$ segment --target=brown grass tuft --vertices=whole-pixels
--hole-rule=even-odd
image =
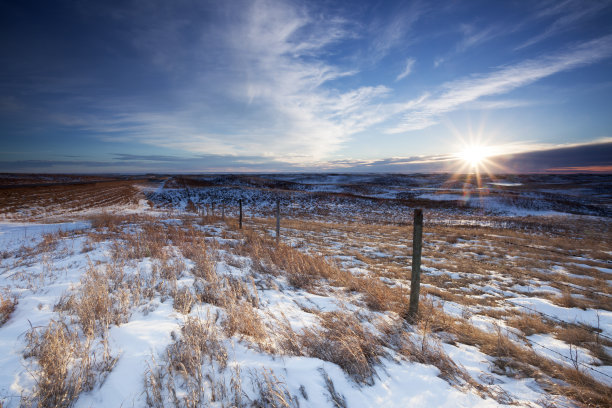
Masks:
[[[265,369],[258,375],[253,375],[253,382],[254,388],[258,395],[258,398],[252,402],[252,406],[256,408],[298,408],[299,404],[296,397],[292,396],[284,382],[278,379],[272,371],[272,370]]]
[[[309,328],[304,330],[300,337],[304,349],[307,355],[337,364],[359,383],[371,384],[375,372],[374,367],[379,361],[380,356],[384,354],[380,339],[372,333],[365,330],[354,315],[349,312],[334,312],[322,313],[320,317],[322,321],[322,328]]]
[[[227,335],[231,336],[237,333],[253,338],[257,342],[261,344],[267,337],[265,328],[258,314],[252,306],[247,301],[238,301],[238,302],[228,304],[226,308],[227,316],[223,324]]]
[[[190,311],[196,300],[196,299],[192,292],[187,288],[183,288],[181,289],[175,289],[172,294],[174,301],[173,308],[180,313],[185,314],[189,314]]]
[[[227,366],[228,355],[226,349],[221,340],[215,324],[215,320],[208,315],[205,320],[189,316],[181,329],[181,337],[168,347],[163,364],[157,365],[153,362],[145,373],[145,389],[147,405],[151,407],[163,407],[167,406],[184,407],[196,407],[227,402],[234,406],[243,406],[241,385],[238,368],[235,370],[229,385],[226,383],[223,372]]]
[[[7,322],[11,315],[14,311],[17,305],[18,301],[16,296],[10,293],[9,289],[5,289],[0,292],[0,327]]]
[[[96,353],[92,348],[93,341],[91,337],[81,340],[76,330],[70,329],[65,323],[52,320],[45,329],[32,328],[26,335],[27,344],[24,357],[36,359],[37,368],[33,373],[36,383],[36,387],[32,395],[25,397],[21,405],[31,405],[41,407],[69,407],[73,405],[82,391],[91,390],[97,381],[101,381],[106,374],[111,371],[118,359],[111,356],[107,342],[103,341],[101,345],[103,349],[101,353]],[[96,358],[101,355],[101,359]]]
[[[76,316],[85,334],[89,336],[95,333],[104,333],[110,325],[124,323],[128,320],[132,303],[130,299],[130,291],[122,287],[125,283],[115,280],[120,278],[124,275],[109,266],[104,270],[102,270],[90,265],[81,279],[79,290],[67,295],[63,295],[55,309],[62,311],[67,311]],[[134,284],[133,291],[137,291],[140,287]]]
[[[537,314],[516,312],[514,316],[507,321],[507,324],[512,327],[519,329],[526,336],[530,336],[534,334],[545,333],[550,333],[554,331],[554,324]]]
[[[322,256],[303,253],[296,249],[281,243],[277,245],[272,239],[260,236],[255,232],[250,230],[245,230],[243,243],[237,248],[240,253],[250,256],[254,263],[254,267],[258,272],[286,276],[288,281],[292,286],[312,291],[317,286],[327,283],[345,288],[350,291],[355,291],[363,294],[365,303],[372,309],[379,311],[391,310],[399,313],[405,308],[407,291],[396,287],[389,287],[378,279],[371,277],[359,277],[352,275],[349,271],[342,270]]]

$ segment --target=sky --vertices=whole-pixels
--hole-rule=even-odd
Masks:
[[[0,1],[0,172],[92,173],[137,172],[222,172],[377,171],[400,172],[445,171],[461,163],[458,154],[470,146],[478,146],[489,155],[502,155],[495,172],[612,171],[612,1],[574,0],[538,1],[297,1],[81,0],[13,1]]]

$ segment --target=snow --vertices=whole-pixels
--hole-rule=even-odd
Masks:
[[[284,373],[283,378],[290,390],[297,390],[302,386],[307,390],[308,400],[300,396],[300,404],[316,407],[332,406],[321,372],[323,371],[333,379],[336,392],[344,397],[348,407],[364,408],[373,406],[396,407],[416,406],[425,407],[499,407],[498,403],[490,399],[483,399],[471,392],[465,393],[453,387],[437,376],[439,372],[437,368],[417,363],[400,362],[385,360],[381,363],[385,370],[378,370],[378,378],[374,385],[366,387],[359,387],[353,382],[335,365],[318,359],[301,357],[286,357],[282,359],[273,359],[254,352],[239,344],[235,344],[235,358],[242,363],[243,370],[268,368],[277,373]]]
[[[542,355],[560,364],[575,368],[576,366],[581,371],[593,377],[599,381],[611,387],[612,387],[612,366],[600,366],[601,362],[592,356],[589,351],[581,347],[571,346],[566,342],[559,340],[548,334],[535,334],[528,337],[532,345],[533,350],[538,354]]]
[[[523,185],[523,183],[507,182],[491,182],[490,185],[505,187],[512,187],[519,186]]]
[[[452,385],[440,377],[440,371],[435,366],[411,362],[390,348],[376,365],[371,384],[358,384],[338,365],[312,357],[281,355],[263,351],[255,344],[236,335],[232,337],[221,335],[229,356],[226,378],[232,368],[239,369],[245,397],[257,398],[251,381],[260,373],[269,369],[299,401],[300,406],[333,406],[325,380],[328,375],[348,407],[400,407],[407,406],[440,407],[498,407],[503,403],[530,406],[540,405],[551,396],[532,378],[514,378],[495,370],[494,359],[470,345],[440,343],[443,350],[477,382],[488,387],[500,399],[483,398],[467,385]],[[0,330],[0,406],[19,407],[19,394],[30,392],[35,385],[30,359],[24,359],[25,335],[32,327],[43,327],[60,315],[54,309],[63,293],[78,290],[79,280],[89,265],[104,264],[111,261],[110,241],[90,241],[86,234],[92,228],[89,222],[79,220],[54,224],[0,222],[0,243],[4,256],[0,261],[0,289],[8,288],[20,299],[15,311]],[[545,280],[521,279],[496,271],[495,263],[479,254],[465,252],[465,240],[459,239],[452,249],[462,251],[462,256],[487,261],[486,281],[480,271],[452,270],[423,266],[425,276],[441,279],[441,286],[422,284],[423,288],[446,290],[469,300],[487,298],[496,306],[475,306],[433,298],[448,316],[465,320],[477,329],[494,334],[500,328],[511,334],[504,317],[497,319],[486,315],[486,310],[505,312],[524,306],[569,323],[582,323],[601,329],[603,335],[612,336],[612,311],[560,307],[541,295],[560,295],[561,291]],[[146,371],[164,362],[167,347],[175,341],[187,316],[175,311],[172,298],[161,299],[157,294],[148,304],[135,306],[127,322],[111,326],[108,335],[111,353],[118,356],[117,363],[107,377],[91,391],[82,393],[76,402],[75,407],[106,406],[146,407],[143,377]],[[276,319],[286,321],[296,333],[320,326],[322,313],[343,312],[359,318],[364,328],[377,333],[376,319],[388,322],[398,318],[397,313],[371,310],[364,306],[363,294],[344,288],[327,288],[313,292],[292,287],[283,276],[261,277],[256,286],[260,307],[254,311],[267,324]],[[375,277],[392,287],[407,287],[407,282],[400,276],[378,276],[371,264],[357,259],[353,254],[370,258],[376,267],[386,269],[386,263],[408,263],[405,254],[410,242],[405,240],[393,244],[377,242],[373,234],[353,238],[332,224],[334,217],[357,219],[365,214],[387,221],[394,208],[365,200],[356,205],[334,203],[327,208],[333,216],[325,234],[326,238],[318,249],[309,240],[311,235],[286,238],[293,246],[309,253],[327,253],[355,276]],[[276,178],[298,183],[305,192],[352,192],[358,196],[393,200],[408,191],[420,198],[441,201],[464,201],[467,210],[477,208],[508,216],[557,215],[562,212],[539,208],[518,208],[492,194],[511,190],[507,188],[491,189],[491,196],[462,196],[462,189],[445,189],[443,194],[434,194],[438,188],[425,186],[432,180],[414,178],[417,189],[385,185],[361,192],[356,189],[357,181],[374,180],[376,176],[280,175]],[[155,197],[167,199],[168,207],[179,212],[172,217],[141,199],[137,206],[122,208],[117,212],[154,215],[166,225],[181,226],[184,220],[179,216],[189,197],[201,203],[213,197],[244,198],[246,212],[252,215],[264,215],[275,202],[275,193],[229,187],[218,188],[214,191],[167,189],[164,183],[142,189]],[[206,242],[224,248],[212,251],[218,276],[238,279],[255,275],[251,258],[233,253],[240,241],[220,223],[213,226],[197,226],[197,230],[206,232]],[[560,364],[568,365],[569,345],[550,334],[536,334],[529,337],[535,352]],[[606,376],[612,376],[612,366],[600,366],[585,348],[578,348],[578,362],[601,372],[591,374],[602,383],[612,385]],[[500,226],[499,220],[462,217],[433,220],[449,225]],[[129,261],[125,273],[150,273],[154,260],[146,258]],[[198,302],[188,316],[204,317],[218,312],[223,316],[224,308]],[[186,264],[187,273],[176,282],[178,288],[191,288],[195,278],[188,272],[195,264],[175,251],[175,256]],[[48,233],[66,232],[55,238],[59,245],[45,253],[36,253],[35,248]],[[317,205],[292,191],[291,209],[309,211]],[[564,266],[551,264],[544,269],[557,279],[586,276],[571,274]],[[433,342],[453,337],[447,333],[430,333]],[[500,187],[516,187],[524,184],[502,181],[489,184]],[[521,261],[521,256],[500,256],[499,263]],[[579,265],[612,274],[612,267]],[[21,248],[30,248],[34,255],[20,259]],[[452,280],[467,282],[458,287],[442,285]],[[431,265],[449,260],[431,258],[424,258]],[[282,228],[283,236],[301,232]],[[489,244],[470,241],[470,247],[480,243],[486,251]],[[132,231],[140,228],[136,224],[125,228]],[[519,344],[518,336],[511,336]]]
[[[33,246],[41,242],[44,234],[48,234],[84,229],[90,226],[90,222],[77,221],[73,222],[69,222],[50,224],[39,224],[16,222],[0,222],[0,248],[6,251],[11,251],[19,248],[23,246]]]
[[[460,194],[443,194],[427,193],[425,194],[419,194],[416,198],[427,199],[437,201],[461,201],[465,202],[469,201],[470,197]]]
[[[521,405],[527,405],[531,402],[536,402],[546,396],[534,379],[528,378],[512,378],[490,372],[490,369],[493,364],[490,357],[480,352],[476,347],[462,344],[457,345],[443,344],[443,348],[452,360],[464,367],[471,376],[482,384],[493,385],[503,393],[509,396],[518,396],[515,402]]]
[[[141,313],[132,316],[129,322],[119,326],[112,327],[110,333],[111,350],[120,355],[119,360],[100,388],[92,392],[81,395],[75,407],[83,407],[100,406],[109,407],[132,406],[143,406],[145,402],[143,398],[143,380],[142,375],[147,368],[152,356],[163,356],[163,351],[172,341],[171,332],[178,330],[180,321],[173,312],[171,302],[164,302],[146,316]]]
[[[583,310],[579,308],[567,308],[556,305],[547,299],[526,297],[518,297],[507,300],[511,303],[520,306],[525,306],[565,322],[572,323],[578,323],[585,324],[594,328],[600,328],[605,335],[612,337],[612,312],[605,310],[592,310],[594,309]]]

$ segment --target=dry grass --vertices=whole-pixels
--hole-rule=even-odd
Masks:
[[[537,289],[532,279],[540,280],[541,285],[549,285],[567,291],[568,287],[564,283],[579,285],[583,289],[575,289],[582,297],[569,300],[580,307],[600,308],[606,310],[612,307],[606,295],[612,292],[604,277],[597,269],[577,266],[574,256],[579,255],[595,260],[579,262],[605,268],[607,234],[590,221],[555,220],[555,229],[548,225],[546,220],[530,221],[503,218],[498,220],[518,227],[514,229],[496,227],[497,219],[486,217],[481,220],[489,222],[494,226],[446,225],[436,223],[437,219],[433,216],[426,226],[423,265],[453,272],[470,272],[478,277],[447,280],[444,284],[449,292],[467,299],[464,290],[472,284],[489,280],[503,287],[508,283],[490,277],[490,271],[495,271],[519,283],[527,283]],[[409,279],[411,241],[406,227],[400,226],[348,222],[344,224],[289,219],[282,221],[285,237],[300,241],[301,246],[313,252],[323,253],[328,258],[348,255],[357,261],[364,262],[368,270],[379,276],[405,280]],[[254,219],[254,227],[262,231],[270,230],[273,220]],[[556,273],[551,268],[555,265],[562,265],[570,272],[584,277]],[[477,302],[483,305],[494,306],[492,300],[481,297]],[[443,280],[433,283],[429,275],[423,274],[422,282],[437,285]],[[580,235],[579,242],[571,237]],[[381,257],[379,251],[390,256]],[[364,247],[377,249],[364,251]]]
[[[567,325],[556,330],[555,337],[571,345],[576,345],[588,349],[594,357],[600,360],[602,365],[612,365],[612,356],[606,351],[606,347],[612,347],[612,341],[602,337],[598,336],[598,333],[584,327],[579,326]]]
[[[17,296],[13,294],[6,288],[0,291],[0,327],[8,321],[12,313],[14,312],[18,302]]]
[[[117,232],[117,227],[126,220],[126,216],[120,216],[110,213],[106,211],[103,211],[100,213],[90,217],[89,219],[92,228],[98,230],[107,229],[113,232]]]
[[[235,303],[228,303],[226,310],[227,316],[223,323],[224,328],[227,335],[231,336],[237,333],[251,338],[259,344],[263,344],[267,338],[266,330],[257,312],[248,302],[243,300]]]
[[[341,269],[320,255],[306,254],[284,244],[277,244],[270,238],[259,236],[255,231],[245,230],[243,242],[237,249],[240,254],[248,256],[253,260],[255,270],[259,272],[285,276],[292,286],[312,291],[318,286],[322,286],[326,283],[344,288],[348,290],[361,293],[366,304],[371,309],[381,311],[389,310],[400,313],[405,309],[407,291],[396,287],[390,287],[376,278],[354,276],[349,272]]]
[[[530,336],[534,334],[545,333],[550,333],[554,331],[555,327],[554,323],[547,320],[541,316],[536,314],[516,312],[513,317],[507,320],[507,324],[512,327],[519,329],[526,336]]]
[[[36,382],[36,387],[32,394],[23,399],[21,404],[43,407],[69,407],[73,405],[82,391],[91,390],[96,383],[102,380],[113,368],[117,359],[111,356],[107,342],[101,342],[102,352],[95,353],[91,336],[82,341],[77,331],[68,327],[65,323],[52,320],[45,329],[34,328],[26,334],[27,346],[24,354],[25,358],[34,358],[36,362],[36,368],[32,373]]]
[[[334,384],[332,380],[324,369],[320,368],[320,372],[324,380],[329,396],[329,398],[335,408],[347,408],[346,400],[344,396],[337,391]]]
[[[584,310],[591,307],[594,307],[593,302],[586,300],[581,299],[571,295],[573,294],[567,288],[563,288],[562,296],[550,296],[549,299],[554,303],[560,306],[568,308],[580,308]]]
[[[479,347],[482,352],[496,357],[496,370],[507,375],[531,376],[542,382],[551,376],[566,382],[568,386],[549,384],[550,391],[566,395],[585,405],[610,405],[610,393],[583,372],[553,363],[503,334],[479,331],[466,320],[445,315],[426,300],[422,301],[419,325],[409,327],[402,322],[372,331],[353,312],[318,313],[321,325],[295,334],[286,318],[263,321],[254,276],[260,286],[274,281],[284,290],[284,282],[295,288],[329,296],[330,292],[348,294],[357,305],[395,317],[405,312],[407,291],[377,279],[383,277],[403,282],[409,279],[410,238],[404,225],[391,225],[395,220],[368,223],[356,216],[346,224],[283,219],[283,232],[298,240],[300,251],[256,232],[270,229],[274,221],[250,218],[247,224],[257,229],[237,231],[235,220],[228,220],[222,237],[238,238],[240,243],[230,251],[247,256],[253,261],[252,276],[245,279],[218,275],[215,269],[215,243],[207,242],[199,226],[221,222],[211,209],[182,219],[183,223],[167,224],[150,217],[119,217],[103,212],[90,219],[97,230],[91,240],[113,239],[113,265],[105,269],[90,267],[81,281],[80,292],[65,296],[57,308],[74,314],[87,338],[104,333],[108,326],[128,320],[131,307],[159,295],[173,297],[176,311],[188,315],[196,302],[206,302],[226,309],[216,317],[203,320],[187,317],[179,338],[168,348],[162,366],[151,366],[145,375],[146,402],[151,406],[246,406],[237,364],[230,376],[223,336],[235,336],[258,343],[261,350],[293,355],[306,355],[334,362],[360,384],[372,383],[376,366],[388,347],[412,361],[435,365],[450,384],[475,386],[482,395],[490,395],[444,353],[435,333],[441,331],[457,341]],[[578,243],[558,232],[560,227],[529,221],[515,231],[500,228],[435,225],[427,224],[423,265],[460,273],[458,277],[423,275],[423,282],[436,286],[423,291],[462,305],[499,306],[503,299],[471,296],[485,292],[470,285],[499,284],[490,274],[492,270],[509,279],[498,286],[508,288],[515,284],[531,285],[534,279],[565,291],[553,301],[567,307],[606,307],[607,298],[593,292],[611,293],[602,275],[593,268],[568,266],[567,271],[581,276],[563,277],[563,281],[584,287],[582,299],[554,282],[562,276],[549,270],[552,266],[572,263],[574,255],[609,257],[604,237],[594,226],[563,226],[564,231],[577,227],[588,234]],[[507,319],[508,324],[528,334],[551,332],[566,342],[587,347],[605,363],[611,364],[603,343],[595,334],[573,327],[558,327],[536,316],[524,314]],[[254,372],[251,379],[258,395],[250,406],[291,406],[297,401],[273,372]],[[57,326],[50,331],[57,347],[78,350],[76,332]],[[336,265],[333,256],[348,256],[363,263],[372,275],[356,276]],[[148,257],[153,258],[153,272],[124,276],[122,266]],[[185,263],[176,258],[178,253],[193,261],[194,286],[177,288],[177,281],[188,272]],[[48,235],[32,253],[47,253],[56,249],[60,236]],[[332,380],[324,374],[331,399],[338,406],[346,405],[343,397],[334,390]],[[81,356],[76,351],[65,376],[69,378]],[[489,309],[478,313],[506,319],[505,314]],[[87,385],[68,385],[64,389],[87,389]],[[188,209],[197,212],[198,206],[191,202]],[[91,208],[77,205],[70,203],[69,208]],[[30,355],[37,358],[41,351],[31,351]]]
[[[128,286],[129,282],[123,280],[124,276],[122,270],[118,270],[108,265],[102,270],[90,264],[88,269],[81,279],[79,290],[72,293],[63,295],[56,306],[56,310],[67,312],[75,315],[85,335],[104,334],[112,324],[117,325],[127,322],[129,318],[131,305],[138,302],[133,299],[134,293],[142,289],[139,284]]]
[[[375,371],[374,367],[379,361],[380,357],[384,354],[382,345],[378,336],[366,330],[352,313],[338,311],[320,314],[321,327],[306,328],[300,336],[301,343],[306,355],[332,362],[338,365],[358,383],[372,384]]]
[[[460,342],[478,346],[483,353],[497,357],[498,365],[509,367],[513,370],[537,378],[542,378],[542,374],[567,381],[570,385],[566,387],[552,386],[555,392],[568,396],[580,402],[596,400],[607,401],[609,397],[600,384],[582,372],[574,373],[559,365],[510,340],[500,332],[496,334],[482,332],[466,322],[436,313],[432,314],[422,306],[421,317],[430,316],[430,331],[443,330],[456,336]],[[311,290],[323,281],[359,291],[381,301],[378,305],[369,301],[368,306],[375,310],[394,310],[388,305],[404,303],[404,299],[393,302],[392,289],[383,284],[378,296],[373,289],[378,285],[363,285],[362,282],[372,283],[377,281],[370,278],[359,278],[343,272],[323,258],[301,253],[295,249],[267,242],[267,238],[262,238],[247,230],[241,250],[255,261],[259,272],[286,276],[292,285]],[[374,336],[369,336],[369,341],[362,344],[359,326],[349,324],[351,329],[338,325],[343,331],[334,331],[334,318],[323,323],[323,329],[310,329],[301,334],[299,342],[292,340],[290,327],[286,324],[277,341],[292,354],[305,354],[337,363],[358,382],[366,382],[372,375],[374,366],[380,354],[375,351],[381,339],[373,340]],[[416,343],[405,340],[401,348],[405,354],[418,361],[439,366],[443,377],[448,378],[450,382],[469,384],[486,395],[489,391],[483,389],[449,359],[445,359],[434,343]],[[515,319],[514,324],[526,330],[533,316],[528,316],[523,321]],[[549,331],[550,327],[542,322],[531,324],[531,330]],[[465,305],[466,297],[458,294],[452,296],[452,300]],[[497,305],[494,301],[480,299],[475,304]],[[482,261],[466,260],[466,267]],[[494,265],[482,265],[483,273]],[[476,282],[477,278],[468,278],[467,285]],[[402,307],[394,309],[402,311]]]
[[[4,188],[0,198],[0,214],[13,219],[22,219],[35,220],[47,218],[51,216],[69,214],[97,208],[135,204],[144,196],[134,185],[143,181],[141,180],[120,181],[116,180],[105,180],[98,182],[87,182],[76,184],[66,184],[44,185],[25,187],[16,187]]]
[[[256,408],[299,408],[299,404],[296,397],[293,396],[289,391],[285,383],[276,377],[272,370],[265,369],[260,373],[255,373],[252,377],[252,381],[255,391],[258,395],[258,398],[252,402],[252,406]]]
[[[208,315],[205,320],[189,317],[181,329],[181,337],[168,347],[164,363],[156,367],[154,362],[145,373],[145,389],[147,405],[151,407],[163,407],[167,406],[182,407],[192,407],[207,406],[211,404],[242,406],[242,392],[239,371],[235,371],[229,385],[225,381],[224,371],[228,363],[228,355],[216,327],[215,320]]]
[[[275,354],[281,354],[297,356],[303,356],[303,348],[300,336],[293,330],[287,317],[281,312],[281,316],[279,317],[269,313],[268,314],[266,323],[268,331],[271,335],[270,341],[275,342],[273,350]]]
[[[173,308],[180,313],[185,314],[189,314],[193,305],[195,304],[196,298],[189,288],[185,288],[180,289],[176,289],[172,292],[172,296],[174,300]]]
[[[206,319],[202,319],[189,317],[181,328],[181,338],[169,348],[168,355],[170,366],[174,371],[182,375],[192,377],[197,376],[202,364],[207,360],[211,363],[215,362],[221,370],[227,366],[227,352],[220,339],[220,334],[217,330],[215,322],[209,315]]]
[[[566,396],[585,406],[610,406],[612,402],[612,390],[594,379],[585,372],[556,363],[536,353],[530,348],[524,346],[510,339],[501,327],[494,333],[485,332],[476,328],[463,319],[454,319],[449,325],[447,319],[444,330],[454,335],[458,342],[479,347],[480,351],[496,358],[494,372],[513,377],[528,377],[535,378],[549,392]],[[549,381],[550,377],[564,381],[567,385],[561,385],[557,382]]]
[[[434,366],[440,370],[439,377],[443,379],[452,385],[459,386],[469,386],[476,390],[481,396],[492,396],[487,389],[475,381],[467,372],[463,367],[458,365],[446,354],[439,341],[430,333],[428,328],[421,326],[417,334],[411,334],[399,325],[387,327],[387,339],[394,349],[411,361]]]

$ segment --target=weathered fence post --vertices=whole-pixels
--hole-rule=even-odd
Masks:
[[[239,229],[242,229],[242,217],[243,219],[242,210],[242,199],[239,199]]]
[[[413,235],[413,246],[412,261],[411,280],[410,299],[408,315],[408,319],[413,322],[417,320],[418,312],[420,285],[421,260],[422,244],[423,214],[421,209],[415,209],[414,212]]]
[[[225,204],[223,201],[222,206],[222,220],[225,221]]]
[[[278,245],[280,238],[280,199],[277,199],[276,206],[276,241]]]

